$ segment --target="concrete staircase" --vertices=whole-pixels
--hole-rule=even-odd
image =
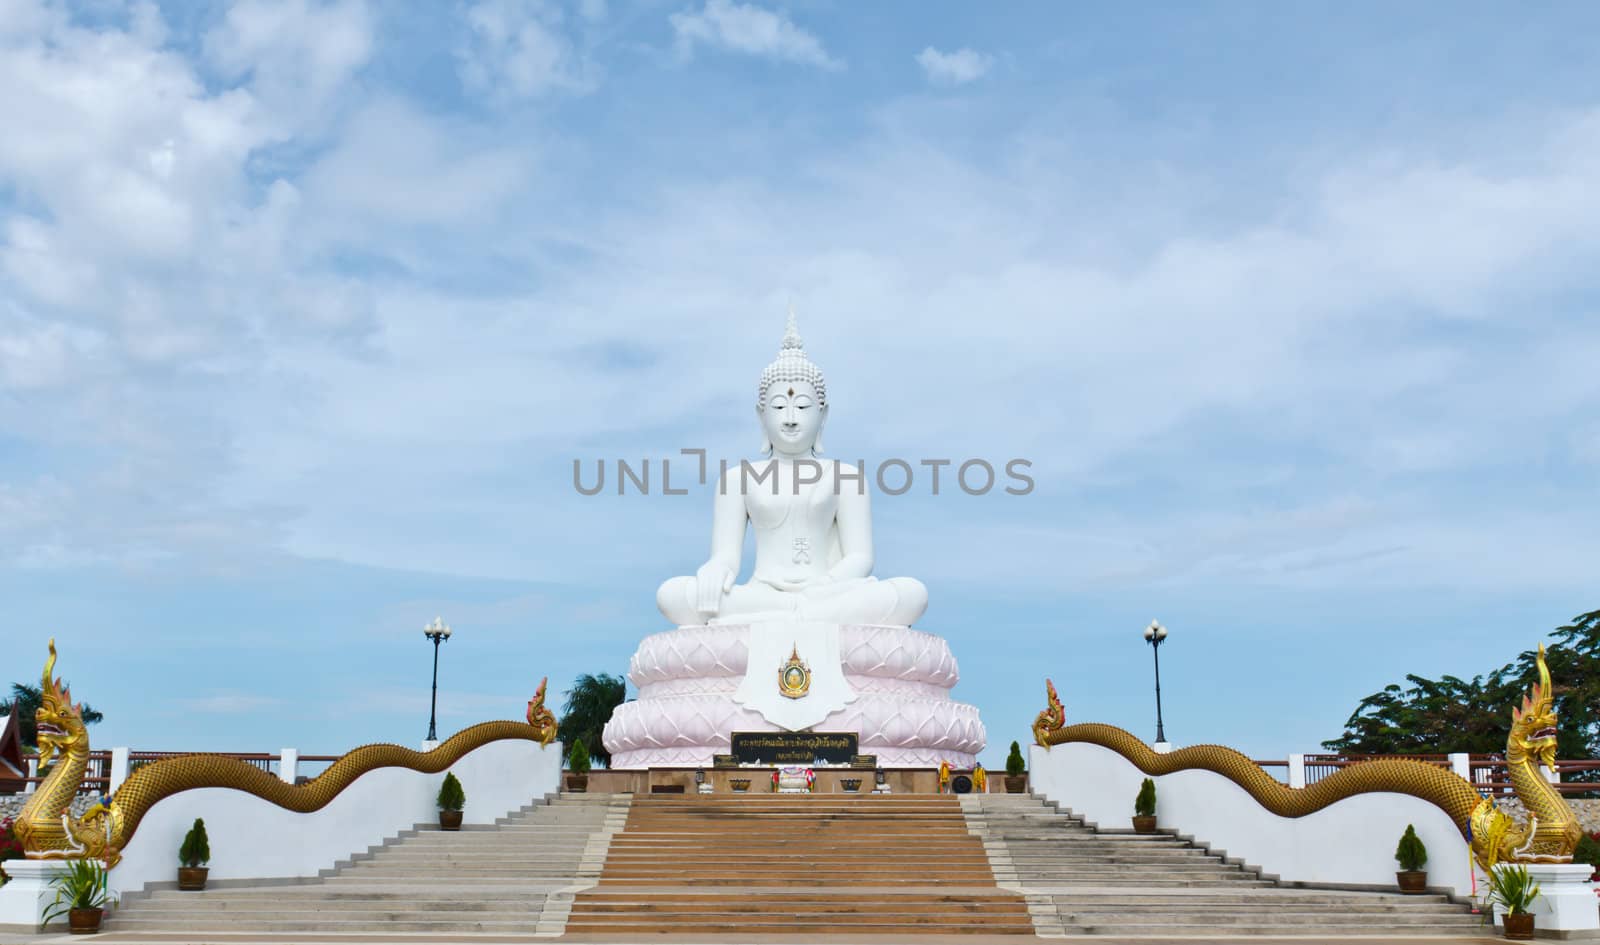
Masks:
[[[394,933],[494,932],[514,935],[559,934],[576,889],[594,883],[605,861],[606,848],[625,820],[632,795],[578,795],[531,807],[492,826],[468,827],[454,833],[426,827],[379,847],[317,881],[292,885],[217,886],[202,892],[157,891],[126,903],[106,921],[105,932]]]
[[[569,795],[526,809],[494,826],[445,833],[431,827],[413,831],[306,883],[214,887],[200,894],[167,890],[130,898],[107,921],[105,934],[134,933],[129,940],[236,941],[257,936],[295,942],[371,940],[372,935],[448,936],[475,933],[512,939],[569,934],[595,940],[640,942],[663,934],[755,940],[784,935],[852,938],[867,935],[986,934],[1150,938],[1281,936],[1410,938],[1487,936],[1476,915],[1444,897],[1281,887],[1258,872],[1168,835],[1137,836],[1128,829],[1098,829],[1027,795],[760,795]]]
[[[1169,835],[1135,835],[1131,829],[1095,829],[1029,795],[965,795],[960,800],[973,833],[981,839],[999,885],[1024,895],[1040,935],[1185,936],[1344,936],[1379,935],[1389,938],[1420,936],[1472,936],[1486,934],[1478,916],[1443,896],[1288,888],[1235,861],[1231,861]]]
[[[995,933],[1033,934],[1033,925],[1022,897],[997,888],[983,845],[971,835],[959,801],[951,796],[760,795],[640,796],[630,810],[626,828],[612,843],[598,886],[578,893],[567,923],[567,933],[627,937],[670,934],[735,936]]]

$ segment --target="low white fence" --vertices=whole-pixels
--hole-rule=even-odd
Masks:
[[[289,811],[249,794],[231,789],[209,788],[186,791],[158,802],[146,815],[110,877],[114,888],[124,892],[144,889],[151,884],[176,882],[177,850],[196,817],[205,819],[211,853],[210,880],[308,878],[418,825],[437,821],[436,795],[445,773],[425,774],[403,768],[380,768],[361,776],[321,810],[305,814]],[[460,758],[450,769],[462,783],[466,797],[463,824],[488,824],[560,789],[561,746],[511,738],[487,744]],[[279,769],[280,778],[292,784],[297,765],[296,752],[285,750]]]
[[[1282,818],[1268,811],[1232,780],[1207,770],[1189,770],[1156,777],[1158,826],[1174,830],[1288,882],[1393,889],[1395,885],[1395,847],[1408,824],[1414,825],[1428,852],[1428,886],[1468,897],[1472,894],[1473,875],[1468,847],[1454,821],[1440,807],[1408,795],[1392,793],[1359,794],[1302,818]],[[1087,742],[1070,742],[1047,749],[1035,745],[1030,751],[1031,789],[1101,827],[1129,827],[1135,798],[1145,774],[1117,752]],[[1298,769],[1290,756],[1290,787],[1304,785],[1303,755]]]

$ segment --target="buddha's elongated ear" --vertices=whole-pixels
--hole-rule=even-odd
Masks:
[[[828,408],[826,404],[819,406],[820,416],[817,434],[812,447],[812,452],[814,456],[820,456],[824,449],[822,440],[822,436],[825,426],[828,414]]]
[[[760,455],[767,456],[771,454],[774,448],[769,436],[766,433],[765,425],[763,421],[763,408],[759,403],[755,409],[757,415],[758,423],[762,431],[762,438],[760,450]]]

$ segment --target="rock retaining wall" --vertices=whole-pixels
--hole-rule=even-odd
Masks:
[[[1585,798],[1581,799],[1570,798],[1566,801],[1578,816],[1580,824],[1586,833],[1600,832],[1600,799]],[[1527,821],[1527,813],[1521,801],[1515,797],[1496,798],[1496,807],[1524,825]]]
[[[31,795],[18,794],[14,795],[0,795],[0,820],[16,817],[20,812]],[[74,816],[80,816],[100,798],[95,796],[85,795],[79,795],[73,802],[71,809]]]

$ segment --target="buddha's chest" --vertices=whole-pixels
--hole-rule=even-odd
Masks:
[[[836,518],[838,497],[829,467],[825,466],[821,482],[797,484],[794,467],[779,468],[775,481],[771,477],[759,484],[752,481],[745,490],[745,507],[751,522],[758,528],[772,530],[783,528],[798,533],[823,533]]]

